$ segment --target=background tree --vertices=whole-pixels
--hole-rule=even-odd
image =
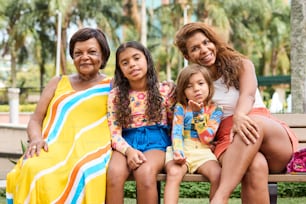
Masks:
[[[257,75],[277,75],[290,73],[289,57],[290,49],[289,39],[290,28],[289,23],[290,7],[281,0],[260,0],[256,1],[234,0],[204,0],[188,1],[184,0],[164,1],[156,7],[154,0],[146,2],[147,8],[147,46],[153,55],[161,80],[170,79],[175,80],[179,69],[183,67],[183,59],[181,55],[173,44],[173,38],[176,32],[184,23],[183,18],[184,7],[189,3],[188,16],[188,21],[202,21],[213,25],[233,47],[248,56],[254,62]],[[131,0],[50,0],[8,1],[0,0],[1,5],[0,12],[0,30],[5,36],[0,43],[2,54],[10,56],[12,69],[11,76],[15,84],[17,65],[21,62],[30,62],[32,67],[37,65],[40,72],[40,88],[44,86],[45,81],[49,80],[50,76],[46,75],[46,67],[54,68],[54,66],[45,66],[49,64],[55,65],[55,51],[57,39],[57,19],[56,10],[60,11],[63,17],[61,36],[61,74],[67,74],[71,66],[71,61],[67,61],[67,52],[68,36],[75,29],[86,26],[100,27],[107,35],[112,51],[123,41],[134,40],[140,41],[141,22],[140,13],[141,1]],[[113,69],[113,55],[109,63]],[[14,86],[21,86],[21,83]],[[31,52],[27,52],[30,47]]]
[[[11,71],[10,75],[11,83],[10,87],[17,87],[16,75],[17,69],[17,65],[23,63],[27,57],[28,53],[25,45],[27,35],[29,31],[28,27],[29,20],[28,15],[31,11],[28,3],[21,0],[15,1],[1,1],[3,6],[3,10],[1,9],[0,15],[3,16],[6,22],[6,32],[7,40],[3,44],[3,52],[2,56],[9,54],[10,56]]]
[[[56,43],[55,32],[56,28],[55,23],[55,17],[51,18],[54,13],[50,12],[49,4],[48,1],[37,0],[32,2],[32,7],[31,18],[33,23],[30,29],[33,36],[33,56],[39,67],[40,79],[40,91],[42,91],[44,84],[44,80],[46,69],[46,64],[53,60],[55,65]]]
[[[306,113],[306,67],[305,69],[306,63],[306,50],[305,46],[306,38],[305,24],[306,20],[306,14],[304,8],[306,8],[306,2],[298,0],[292,0],[291,29],[292,27],[291,42],[291,60],[292,72],[291,74],[292,78],[291,82],[292,90],[292,106],[293,112],[298,113]]]

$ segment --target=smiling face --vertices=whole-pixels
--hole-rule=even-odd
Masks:
[[[146,75],[148,70],[147,65],[147,61],[145,55],[140,50],[130,47],[128,47],[123,51],[119,54],[118,63],[123,74],[130,82],[142,82],[146,80]]]
[[[216,46],[201,32],[196,32],[186,40],[187,55],[184,57],[191,62],[207,67],[214,67],[215,65],[214,66],[216,59]]]
[[[200,72],[199,72],[192,75],[191,76],[187,85],[184,91],[186,98],[188,98],[188,100],[192,100],[197,102],[198,103],[204,103],[204,105],[209,94],[209,87],[202,73]]]
[[[73,61],[76,68],[79,74],[83,76],[87,76],[86,79],[89,76],[94,76],[98,73],[100,68],[103,61],[101,50],[100,46],[98,42],[95,38],[91,38],[85,41],[80,41],[76,42],[74,47],[73,54]]]

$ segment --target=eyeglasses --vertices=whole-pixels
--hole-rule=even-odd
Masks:
[[[73,58],[76,59],[80,58],[85,56],[85,55],[89,57],[96,57],[100,56],[100,53],[96,51],[82,52],[76,51],[78,52],[74,52],[73,54]]]

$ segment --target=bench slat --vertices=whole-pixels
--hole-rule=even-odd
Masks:
[[[285,122],[291,127],[299,127],[306,128],[306,114],[302,114],[294,113],[296,114],[291,113],[288,113],[284,114],[272,114],[280,120],[284,121]]]
[[[294,132],[299,140],[300,143],[306,143],[306,128],[291,128]]]
[[[306,182],[306,174],[269,174],[269,182]]]
[[[306,148],[306,143],[299,143],[298,148],[299,150],[303,148]]]
[[[268,179],[270,183],[271,182],[306,182],[306,174],[270,174]],[[191,174],[187,173],[183,178],[183,181],[186,182],[208,182],[208,179],[205,177],[199,174]],[[166,174],[162,173],[160,173],[159,175],[158,173],[157,180],[160,181],[165,181],[166,179]],[[132,177],[128,179],[133,181]]]

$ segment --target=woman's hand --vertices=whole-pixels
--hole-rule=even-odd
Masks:
[[[177,164],[182,165],[186,163],[186,157],[183,157],[180,153],[179,151],[174,151],[173,154],[173,161]]]
[[[248,144],[252,143],[254,144],[259,137],[258,129],[257,125],[249,116],[242,114],[237,114],[233,116],[233,126],[231,130],[230,139],[231,143],[235,135],[239,135],[241,137],[245,144],[250,145]]]
[[[41,138],[39,139],[37,139],[31,140],[25,153],[26,157],[26,158],[30,158],[34,156],[36,154],[38,156],[39,156],[41,149],[42,149],[47,152],[48,152],[48,146],[46,142]]]
[[[146,158],[144,154],[142,152],[131,147],[129,147],[126,152],[127,161],[128,165],[130,168],[130,169],[134,170],[138,168],[139,166],[145,162],[146,162]]]

